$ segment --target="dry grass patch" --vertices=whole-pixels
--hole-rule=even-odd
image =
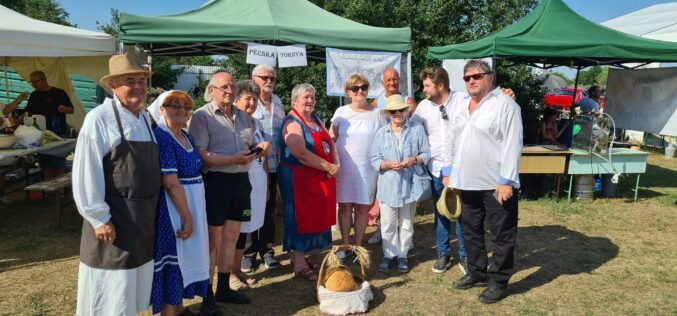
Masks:
[[[477,301],[481,288],[458,292],[449,285],[462,275],[456,267],[443,274],[435,274],[430,271],[436,257],[432,215],[422,211],[416,218],[415,248],[410,257],[411,271],[406,274],[377,272],[376,267],[381,258],[380,247],[369,246],[374,264],[369,277],[374,293],[370,314],[378,315],[677,315],[677,204],[677,159],[668,160],[658,155],[650,155],[648,172],[641,179],[640,202],[631,203],[632,192],[622,186],[622,198],[571,203],[546,198],[536,201],[520,201],[518,240],[516,252],[516,271],[510,285],[510,296],[497,304],[486,306]],[[64,231],[56,233],[52,228],[57,216],[50,211],[49,204],[33,204],[22,202],[23,194],[17,194],[11,206],[0,205],[0,315],[56,315],[73,314],[75,310],[80,220],[74,209],[67,210]],[[247,292],[254,302],[248,306],[223,306],[228,315],[317,315],[319,311],[313,283],[292,277],[288,256],[277,249],[283,268],[266,272],[261,265],[253,274],[261,281]],[[196,311],[200,299],[185,302]],[[322,253],[312,253],[313,260],[320,262]]]

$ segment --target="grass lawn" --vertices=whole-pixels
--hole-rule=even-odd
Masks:
[[[371,314],[379,315],[677,315],[677,159],[667,159],[657,154],[651,154],[646,174],[641,177],[639,201],[633,204],[629,187],[634,184],[634,176],[629,177],[620,187],[623,197],[567,204],[566,199],[560,202],[547,198],[536,201],[520,201],[519,227],[516,254],[516,272],[510,283],[509,296],[499,303],[486,306],[476,300],[482,288],[458,291],[451,288],[451,283],[462,275],[456,266],[442,275],[430,272],[436,256],[432,215],[421,207],[416,218],[415,249],[410,255],[411,270],[408,274],[378,272],[376,266],[381,259],[381,247],[371,246],[373,264],[368,279],[372,285],[374,300],[370,306]],[[56,218],[48,203],[28,203],[23,192],[12,194],[12,204],[0,204],[0,315],[58,315],[73,314],[75,310],[78,260],[81,220],[74,208],[66,209],[65,230],[57,232],[53,229]],[[254,288],[246,291],[254,303],[247,306],[222,305],[228,315],[318,315],[319,311],[314,283],[292,277],[289,257],[277,246],[277,254],[283,265],[279,270],[266,271],[262,265],[252,274],[260,280]],[[184,302],[196,312],[200,300]],[[322,253],[312,253],[313,260],[320,262]],[[278,233],[282,230],[279,222]]]

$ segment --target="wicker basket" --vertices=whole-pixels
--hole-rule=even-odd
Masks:
[[[318,290],[317,296],[320,304],[320,311],[332,315],[346,315],[358,313],[363,313],[367,311],[369,303],[373,298],[370,286],[366,279],[366,272],[370,264],[369,253],[365,248],[346,245],[333,247],[324,258],[320,267],[317,286]],[[347,251],[352,250],[357,256],[359,260],[361,271],[360,277],[353,277],[356,284],[356,289],[352,291],[342,292],[338,292],[330,290],[325,287],[326,282],[333,273],[340,272],[344,273],[347,272],[352,274],[349,268],[341,264],[335,253],[340,250]]]

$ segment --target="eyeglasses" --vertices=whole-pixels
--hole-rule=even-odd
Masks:
[[[192,112],[192,107],[188,105],[184,105],[173,103],[163,106],[166,108],[170,108],[176,111],[183,109],[186,112]]]
[[[443,120],[448,120],[448,115],[447,113],[444,105],[440,105],[442,106],[439,106],[439,111],[441,112],[441,116]]]
[[[276,82],[276,77],[274,76],[264,76],[254,75],[259,78],[265,82],[266,81]]]
[[[360,90],[367,92],[368,92],[369,86],[368,84],[364,84],[360,86],[353,86],[350,88],[348,89],[354,93],[358,93],[359,89]]]
[[[479,80],[483,78],[486,75],[490,74],[489,72],[486,72],[482,73],[475,73],[477,74],[463,76],[463,80],[466,82],[469,82],[471,78],[475,80]]]
[[[217,89],[223,92],[227,91],[229,88],[231,91],[235,89],[235,85],[225,85],[221,87],[213,86],[215,85],[210,85],[210,87]]]
[[[395,114],[399,112],[400,113],[404,112],[408,109],[404,108],[401,108],[403,109],[393,110],[388,110],[388,111],[391,115]]]

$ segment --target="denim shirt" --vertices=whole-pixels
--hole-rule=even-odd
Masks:
[[[377,199],[381,202],[391,207],[401,207],[405,204],[415,202],[411,195],[413,176],[413,167],[406,169],[396,170],[380,170],[380,164],[384,161],[403,161],[405,158],[419,156],[424,162],[423,167],[427,164],[430,159],[430,153],[429,144],[423,127],[420,123],[407,121],[402,129],[401,136],[402,143],[400,144],[397,139],[391,128],[391,124],[382,127],[377,131],[372,144],[371,153],[371,164],[379,173],[377,185]]]

